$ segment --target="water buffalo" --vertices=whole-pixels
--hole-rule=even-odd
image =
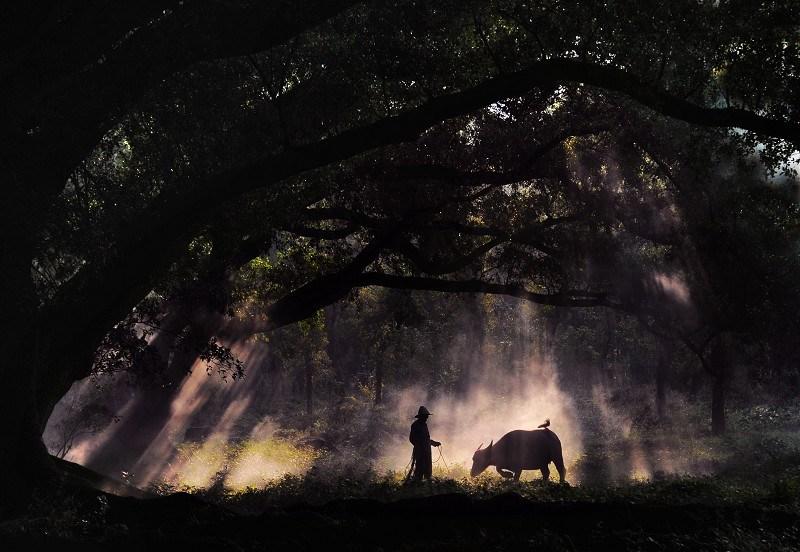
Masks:
[[[487,448],[482,449],[482,443],[474,454],[471,472],[472,477],[477,476],[490,466],[494,465],[501,476],[518,480],[523,470],[540,469],[545,482],[549,479],[549,472],[548,464],[552,461],[555,465],[560,477],[560,482],[564,483],[566,472],[563,460],[561,443],[555,433],[545,428],[530,431],[522,430],[515,430],[507,433],[499,439],[497,444],[491,443]]]

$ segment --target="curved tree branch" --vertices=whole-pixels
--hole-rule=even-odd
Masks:
[[[155,273],[132,276],[151,264],[157,271],[166,266],[173,253],[184,248],[196,220],[223,202],[304,172],[338,162],[379,147],[414,140],[425,130],[438,122],[474,111],[496,101],[523,94],[534,87],[569,81],[582,82],[628,94],[641,103],[667,115],[705,126],[718,127],[737,127],[791,140],[800,140],[800,124],[766,118],[743,110],[700,107],[644,83],[639,78],[619,68],[571,60],[556,60],[536,62],[525,70],[489,79],[469,89],[435,98],[415,108],[276,155],[271,155],[251,164],[219,173],[199,186],[189,197],[184,195],[165,198],[150,214],[142,232],[125,236],[118,244],[118,256],[104,267],[89,263],[69,282],[63,286],[48,313],[56,325],[52,332],[62,336],[58,349],[67,348],[88,328],[93,328],[99,337],[103,335],[99,328],[107,328],[124,316],[148,290]],[[77,310],[84,313],[83,324],[75,324],[66,329],[61,321]],[[107,289],[106,296],[88,293],[87,289]],[[151,263],[152,257],[163,258],[163,262]],[[76,302],[91,296],[91,303]]]
[[[63,180],[105,133],[117,117],[138,102],[147,89],[163,79],[200,61],[249,54],[266,50],[308,30],[359,2],[355,0],[307,0],[272,2],[234,3],[215,0],[147,0],[123,6],[70,7],[51,18],[66,20],[44,29],[45,35],[31,41],[0,64],[1,90],[14,107],[6,112],[15,135],[1,137],[41,154],[37,159],[46,156],[53,179],[44,184],[63,187]]]
[[[585,307],[612,306],[609,302],[605,293],[582,291],[567,291],[556,294],[543,294],[530,291],[517,284],[501,284],[477,280],[447,280],[436,278],[391,275],[373,272],[365,272],[356,279],[355,286],[359,287],[370,286],[391,287],[389,288],[435,291],[455,293],[480,293],[505,295],[527,300],[538,304],[556,306]]]
[[[506,241],[506,238],[496,238],[489,240],[478,246],[468,253],[455,258],[440,262],[433,261],[425,256],[420,250],[407,240],[397,237],[391,241],[389,248],[393,249],[400,253],[407,258],[423,273],[437,275],[453,273],[466,267],[480,257]]]

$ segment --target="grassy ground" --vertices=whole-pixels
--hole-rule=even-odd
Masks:
[[[466,466],[437,464],[433,482],[404,486],[401,473],[376,473],[359,461],[347,462],[294,448],[281,441],[239,443],[231,454],[209,444],[207,459],[221,455],[235,459],[228,468],[231,473],[247,472],[248,466],[291,461],[305,468],[254,486],[225,487],[222,477],[200,478],[210,484],[201,486],[160,484],[152,487],[157,497],[147,500],[120,497],[67,487],[40,495],[27,517],[0,524],[0,543],[24,549],[80,544],[85,549],[137,550],[155,545],[194,550],[236,550],[341,548],[347,550],[504,550],[524,547],[548,550],[595,550],[607,548],[639,550],[800,550],[800,408],[755,407],[734,412],[730,420],[737,429],[724,437],[713,437],[702,432],[692,433],[679,426],[632,427],[623,433],[607,434],[597,427],[594,442],[586,441],[583,454],[569,467],[575,486],[533,481],[512,482],[487,474],[475,479],[467,478]],[[630,457],[636,453],[649,476],[632,480]],[[185,448],[186,458],[193,458],[202,448]]]
[[[745,487],[715,478],[682,478],[598,488],[564,486],[538,482],[499,482],[488,477],[473,484],[446,479],[404,487],[393,481],[317,480],[291,477],[275,483],[271,488],[221,496],[207,490],[202,496],[180,493],[148,500],[100,495],[73,495],[41,511],[42,515],[0,525],[0,537],[8,546],[24,548],[81,544],[86,549],[138,550],[156,544],[177,549],[207,550],[315,549],[329,546],[349,550],[501,550],[531,547],[547,550],[596,550],[609,547],[634,550],[800,550],[800,520],[796,480],[771,489],[754,486]]]

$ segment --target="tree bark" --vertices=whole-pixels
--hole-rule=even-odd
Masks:
[[[28,186],[26,175],[7,159],[0,157],[0,166],[5,177],[4,200],[0,202],[0,264],[4,281],[0,287],[0,309],[4,322],[0,328],[0,350],[4,351],[0,365],[0,457],[0,518],[18,512],[26,503],[37,484],[47,484],[55,471],[42,439],[43,423],[38,402],[40,375],[48,365],[48,336],[41,331],[41,320],[37,311],[38,301],[31,273],[43,207],[40,202],[44,199]]]
[[[16,372],[19,368],[16,362],[5,361],[4,373],[12,363],[15,371],[14,381],[4,380],[0,394],[1,410],[3,422],[0,426],[0,487],[2,495],[0,502],[0,519],[22,513],[36,488],[46,487],[55,481],[55,469],[42,438],[41,423],[35,401],[35,370],[30,366],[23,368],[21,372]],[[11,358],[25,358],[12,354]]]

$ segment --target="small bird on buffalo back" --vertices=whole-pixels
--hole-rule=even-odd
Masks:
[[[543,423],[536,427],[541,428],[545,428],[549,427],[550,423],[550,419],[548,418],[547,418],[544,423]]]

